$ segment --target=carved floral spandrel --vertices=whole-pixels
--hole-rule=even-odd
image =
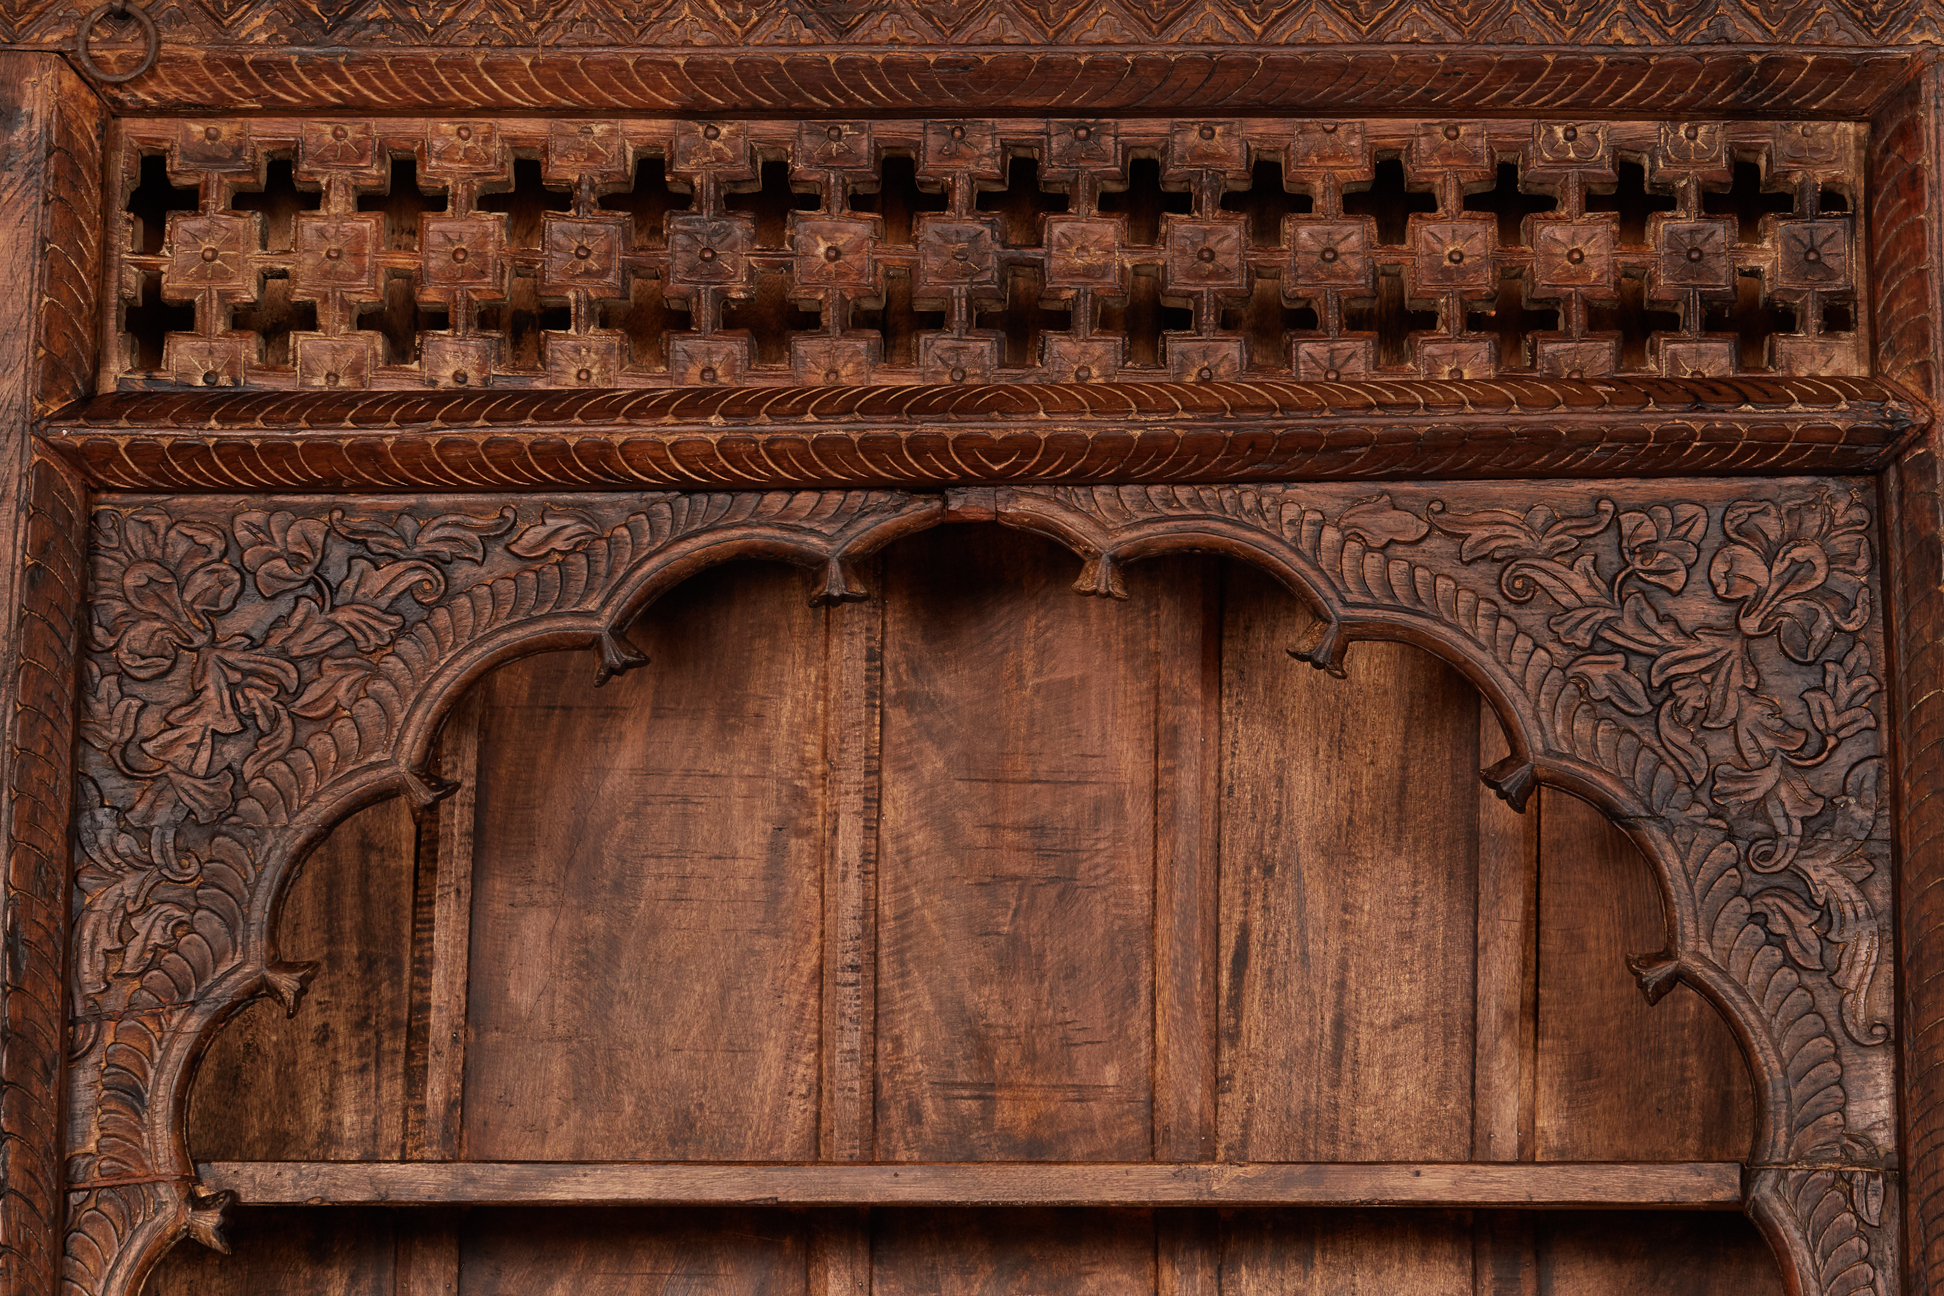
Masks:
[[[1391,637],[1420,643],[1464,668],[1504,716],[1515,754],[1484,776],[1516,805],[1543,779],[1589,796],[1627,827],[1654,863],[1669,897],[1670,943],[1635,966],[1650,999],[1685,979],[1723,1009],[1750,1057],[1760,1105],[1749,1205],[1806,1292],[1864,1291],[1895,1271],[1894,1211],[1881,1170],[1894,1149],[1884,937],[1889,895],[1886,797],[1880,794],[1881,622],[1871,576],[1871,514],[1848,482],[1728,483],[1691,502],[1637,487],[1308,486],[983,489],[946,498],[889,492],[604,495],[548,499],[195,499],[106,505],[96,514],[77,833],[66,1290],[96,1296],[128,1294],[177,1237],[220,1243],[221,1202],[200,1195],[179,1126],[187,1067],[224,1017],[264,993],[295,1010],[310,969],[279,960],[269,917],[294,862],[357,806],[399,791],[427,804],[445,789],[420,772],[444,706],[485,669],[525,652],[592,644],[603,675],[641,662],[618,629],[662,589],[714,560],[757,553],[818,569],[817,599],[855,597],[846,560],[945,517],[988,518],[1057,536],[1083,556],[1082,590],[1116,595],[1122,561],[1171,549],[1221,550],[1261,563],[1315,606],[1318,634],[1291,652],[1336,671],[1353,637]]]

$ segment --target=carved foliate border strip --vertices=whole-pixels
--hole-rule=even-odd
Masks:
[[[400,791],[425,805],[448,790],[421,770],[446,706],[490,667],[525,653],[591,644],[602,676],[640,663],[623,630],[663,590],[707,565],[740,555],[783,558],[814,569],[815,600],[857,597],[850,562],[898,536],[950,519],[991,519],[1058,538],[1082,556],[1081,591],[1118,596],[1122,563],[1166,551],[1222,552],[1263,565],[1316,611],[1316,633],[1291,653],[1337,671],[1353,637],[1400,638],[1446,657],[1469,675],[1503,717],[1515,753],[1484,776],[1517,806],[1542,779],[1589,797],[1625,826],[1654,864],[1669,898],[1669,945],[1635,962],[1650,999],[1685,979],[1724,1011],[1750,1059],[1760,1106],[1748,1205],[1808,1294],[1858,1291],[1897,1271],[1889,967],[1889,807],[1881,755],[1883,630],[1872,559],[1875,522],[1858,482],[1739,481],[1686,501],[1632,482],[1570,489],[1537,485],[975,488],[940,497],[887,491],[604,495],[521,502],[473,497],[106,500],[96,513],[77,828],[67,1291],[125,1296],[178,1236],[218,1243],[222,1202],[201,1196],[179,1125],[192,1061],[226,1016],[265,993],[295,1010],[310,969],[280,960],[271,923],[279,890],[303,855],[352,809]]]

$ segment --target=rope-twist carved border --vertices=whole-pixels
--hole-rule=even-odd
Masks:
[[[361,805],[401,791],[426,805],[446,790],[419,770],[450,700],[491,666],[529,652],[593,644],[603,675],[640,663],[620,628],[672,583],[729,556],[769,555],[820,569],[819,600],[856,596],[846,560],[949,517],[997,520],[1057,537],[1083,556],[1082,591],[1119,595],[1121,563],[1168,550],[1222,551],[1266,566],[1317,612],[1317,633],[1291,653],[1336,672],[1355,637],[1412,641],[1457,663],[1497,707],[1514,752],[1484,777],[1516,806],[1541,779],[1589,797],[1625,826],[1655,865],[1668,903],[1669,946],[1635,963],[1650,999],[1685,979],[1726,1014],[1750,1058],[1760,1105],[1750,1203],[1801,1292],[1848,1291],[1897,1270],[1882,1200],[1891,1135],[1887,990],[1878,974],[1888,893],[1886,799],[1878,794],[1882,639],[1868,543],[1874,522],[1847,483],[1749,483],[1733,503],[1682,503],[1617,483],[1604,498],[1535,485],[1510,509],[1505,488],[1340,486],[1032,488],[956,492],[953,500],[886,491],[596,496],[542,502],[216,499],[108,505],[97,513],[79,800],[67,1291],[95,1296],[133,1292],[161,1252],[185,1233],[218,1244],[221,1203],[200,1197],[182,1138],[183,1076],[219,1023],[252,997],[270,993],[294,1011],[311,969],[275,957],[275,906],[293,866],[336,822]]]

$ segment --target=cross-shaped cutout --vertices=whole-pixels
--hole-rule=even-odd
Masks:
[[[1429,213],[1437,211],[1437,199],[1428,185],[1407,189],[1402,161],[1390,157],[1376,163],[1372,182],[1355,192],[1346,190],[1342,198],[1342,210],[1346,216],[1367,216],[1375,218],[1378,243],[1389,246],[1402,245],[1408,236],[1408,216],[1414,212]]]
[[[1136,266],[1130,277],[1130,293],[1123,304],[1103,303],[1100,308],[1100,326],[1103,331],[1123,333],[1125,340],[1126,363],[1131,366],[1159,367],[1161,335],[1165,332],[1185,332],[1194,326],[1193,310],[1166,305],[1162,300],[1158,267]]]
[[[664,340],[669,334],[692,331],[692,312],[683,300],[666,298],[661,280],[635,273],[629,277],[629,298],[621,301],[605,301],[599,304],[601,327],[622,331],[629,338],[630,362],[634,366],[654,369],[664,368]]]
[[[1410,310],[1400,270],[1385,266],[1378,275],[1376,297],[1361,303],[1346,303],[1343,312],[1344,328],[1351,332],[1374,333],[1377,340],[1378,362],[1382,365],[1398,365],[1410,362],[1410,338],[1413,333],[1434,331],[1439,323],[1437,311]]]
[[[1226,192],[1221,196],[1221,210],[1245,213],[1250,246],[1275,249],[1281,244],[1283,219],[1286,215],[1309,213],[1314,207],[1309,194],[1291,192],[1285,188],[1281,162],[1271,159],[1257,160],[1252,170],[1250,187],[1245,190]]]
[[[1674,197],[1650,192],[1645,187],[1645,169],[1641,164],[1622,160],[1617,163],[1617,183],[1611,192],[1587,191],[1583,207],[1587,213],[1614,212],[1619,213],[1618,238],[1620,243],[1630,246],[1645,246],[1647,223],[1650,214],[1674,210],[1678,206]]]
[[[1498,240],[1501,246],[1524,246],[1522,226],[1525,215],[1557,210],[1558,199],[1549,195],[1524,193],[1518,185],[1518,167],[1512,163],[1500,163],[1497,168],[1495,185],[1491,190],[1466,195],[1463,204],[1465,210],[1497,213],[1498,219]]]
[[[360,308],[355,325],[359,330],[376,331],[382,335],[384,343],[384,364],[411,364],[417,359],[417,337],[420,332],[441,331],[449,328],[449,314],[443,306],[423,306],[417,301],[413,280],[409,275],[393,274],[383,284],[381,304]]]
[[[175,211],[193,212],[199,209],[199,190],[194,186],[176,186],[168,179],[166,157],[160,154],[148,154],[141,157],[139,185],[129,194],[126,210],[137,218],[135,249],[139,254],[156,255],[163,251],[168,213]]]
[[[1037,266],[1016,265],[1011,268],[1006,281],[1007,299],[1005,306],[997,311],[979,312],[977,327],[1004,331],[1005,339],[1003,365],[1010,367],[1031,367],[1040,363],[1041,339],[1046,331],[1066,331],[1071,325],[1071,307],[1045,308],[1041,301],[1044,285],[1043,271]]]
[[[272,273],[265,276],[260,297],[254,304],[234,306],[231,312],[232,329],[256,333],[262,341],[261,362],[265,367],[288,367],[292,364],[290,334],[295,331],[311,332],[317,329],[317,308],[315,302],[291,300],[291,282],[286,274]]]
[[[300,212],[319,210],[322,200],[321,188],[309,191],[298,188],[294,182],[292,161],[288,158],[276,158],[267,163],[265,181],[261,190],[236,192],[230,200],[230,209],[240,212],[264,212],[262,246],[265,250],[288,251],[294,247],[295,216]]]
[[[539,297],[538,282],[530,271],[523,273],[518,269],[509,278],[506,301],[478,309],[478,327],[486,333],[500,332],[506,337],[499,354],[499,365],[510,370],[537,370],[541,368],[541,334],[546,331],[565,331],[571,328],[572,311],[564,302],[550,302]]]
[[[790,186],[788,163],[780,160],[762,162],[758,185],[749,191],[726,193],[723,198],[725,211],[750,213],[753,219],[755,244],[759,247],[781,249],[788,245],[789,215],[794,210],[818,210],[822,203],[816,192],[798,192]]]
[[[1621,341],[1619,365],[1624,369],[1642,369],[1647,365],[1647,342],[1653,333],[1671,333],[1679,330],[1681,322],[1679,313],[1671,310],[1651,309],[1646,304],[1646,284],[1643,278],[1629,276],[1621,279],[1615,304],[1588,304],[1588,327],[1595,332],[1619,334]]]
[[[1796,311],[1765,298],[1761,274],[1754,272],[1742,272],[1735,277],[1736,299],[1732,307],[1722,306],[1707,310],[1704,327],[1711,332],[1734,332],[1738,338],[1738,364],[1746,370],[1767,368],[1766,340],[1773,335],[1793,333],[1798,325]]]
[[[177,304],[165,301],[161,295],[161,275],[144,273],[137,301],[126,306],[124,313],[124,331],[134,344],[134,368],[151,371],[159,368],[163,359],[165,335],[172,332],[192,332],[195,327],[195,308],[193,304]]]
[[[1103,214],[1124,214],[1126,218],[1125,240],[1129,246],[1152,246],[1159,242],[1163,213],[1188,214],[1193,210],[1193,195],[1184,188],[1178,191],[1162,189],[1160,182],[1160,164],[1157,158],[1141,157],[1130,161],[1126,187],[1111,190],[1104,187],[1097,197],[1097,208]]]
[[[852,211],[876,213],[883,217],[883,242],[887,245],[910,245],[913,241],[914,219],[918,212],[944,212],[949,205],[943,186],[924,187],[917,181],[915,160],[907,155],[894,155],[883,158],[878,188],[869,192],[852,191],[848,200]]]
[[[931,311],[915,309],[912,278],[907,270],[895,268],[885,271],[885,286],[881,306],[867,309],[854,305],[852,309],[853,327],[875,330],[883,334],[882,361],[886,367],[914,367],[918,333],[944,329],[947,314],[941,310]]]
[[[793,334],[819,330],[823,324],[821,307],[805,310],[790,298],[791,277],[779,271],[758,274],[753,297],[725,302],[722,313],[724,329],[748,329],[754,337],[756,364],[788,364],[790,359],[790,341]]]
[[[410,158],[394,158],[391,163],[389,187],[385,192],[359,195],[357,210],[382,212],[385,218],[386,242],[391,250],[413,251],[418,249],[422,214],[429,212],[444,212],[449,208],[445,192],[422,190],[418,183],[416,161]]]
[[[1559,315],[1558,309],[1533,309],[1526,303],[1523,276],[1508,271],[1502,275],[1493,308],[1490,312],[1471,311],[1467,315],[1467,329],[1474,333],[1493,333],[1499,337],[1499,364],[1501,368],[1530,368],[1531,361],[1526,352],[1527,336],[1534,332],[1552,332],[1558,329]]]
[[[476,208],[482,211],[507,213],[506,238],[508,247],[536,249],[541,245],[545,212],[568,212],[573,206],[572,191],[565,187],[553,187],[543,184],[541,162],[533,159],[517,159],[514,164],[514,178],[512,190],[483,196],[476,201]]]
[[[665,240],[665,217],[671,211],[688,209],[692,204],[692,195],[671,190],[667,179],[665,158],[658,156],[640,158],[635,167],[632,186],[629,190],[605,195],[599,199],[599,207],[605,210],[629,212],[633,217],[633,244],[637,247],[660,246]]]
[[[1760,167],[1753,163],[1738,161],[1734,165],[1732,186],[1725,192],[1703,193],[1703,212],[1715,216],[1734,215],[1738,223],[1738,242],[1745,244],[1760,243],[1760,221],[1764,215],[1794,213],[1795,199],[1793,192],[1772,192],[1763,189]]]
[[[1243,334],[1246,339],[1249,367],[1253,369],[1285,368],[1288,363],[1288,332],[1293,331],[1314,331],[1318,326],[1317,312],[1307,305],[1290,307],[1283,301],[1281,280],[1268,272],[1255,276],[1250,297],[1242,304],[1225,308],[1221,313],[1220,328],[1226,332]]]
[[[1039,246],[1041,238],[1038,221],[1039,215],[1066,212],[1070,204],[1067,194],[1047,191],[1040,188],[1038,160],[1029,157],[1014,155],[1009,166],[1007,187],[1002,190],[984,190],[977,195],[978,210],[1001,212],[1005,219],[1004,242],[1015,247]]]

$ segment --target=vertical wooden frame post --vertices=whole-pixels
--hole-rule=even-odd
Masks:
[[[1884,582],[1888,596],[1897,772],[1899,1029],[1902,1049],[1899,1091],[1902,1119],[1906,1290],[1919,1296],[1944,1288],[1944,977],[1944,814],[1944,494],[1940,494],[1940,433],[1933,426],[1883,476],[1885,535]],[[1938,269],[1944,262],[1944,194],[1939,178],[1940,74],[1935,64],[1923,68],[1872,122],[1872,219],[1877,229],[1872,270],[1877,292],[1878,371],[1935,404],[1940,347],[1944,342],[1944,301],[1940,301]]]
[[[93,368],[94,310],[99,272],[101,107],[90,90],[54,55],[0,54],[0,265],[14,290],[0,307],[0,530],[0,594],[5,742],[0,745],[0,826],[7,852],[0,888],[0,1088],[0,1291],[39,1296],[56,1288],[62,1192],[59,1095],[63,1052],[71,764],[85,553],[86,488],[74,470],[37,447],[34,420],[84,394]]]

